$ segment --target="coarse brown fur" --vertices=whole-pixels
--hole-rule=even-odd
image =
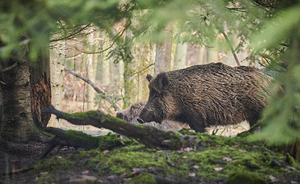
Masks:
[[[138,117],[144,107],[145,107],[146,103],[147,102],[137,102],[126,109],[122,111],[117,112],[116,117],[117,117],[124,120],[128,122],[130,122],[136,117]]]
[[[158,74],[155,78],[147,77],[150,80],[149,85],[150,92],[148,101],[140,115],[140,119],[145,122],[154,121],[160,123],[166,119],[184,122],[190,125],[191,128],[199,132],[204,132],[206,127],[217,125],[225,125],[236,124],[246,120],[250,123],[250,126],[254,125],[258,120],[262,111],[266,104],[268,96],[268,92],[264,89],[269,83],[271,78],[265,75],[256,68],[244,66],[232,67],[219,63],[210,63],[212,64],[198,65],[182,69]]]

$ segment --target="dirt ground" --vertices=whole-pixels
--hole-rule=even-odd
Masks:
[[[19,184],[36,183],[63,183],[74,184],[97,183],[124,183],[124,177],[133,177],[144,170],[151,169],[156,173],[165,172],[156,167],[132,167],[132,173],[125,173],[117,175],[107,171],[108,167],[113,168],[115,164],[107,165],[109,162],[102,160],[101,156],[108,157],[113,154],[122,155],[115,159],[117,164],[131,160],[130,155],[136,152],[141,153],[140,147],[131,151],[124,147],[123,152],[118,149],[110,151],[108,150],[82,153],[82,149],[75,149],[71,147],[62,147],[58,153],[56,148],[45,157],[46,164],[41,171],[38,169],[37,164],[42,151],[47,144],[39,142],[30,142],[27,144],[15,144],[10,143],[5,146],[0,146],[0,184],[8,184],[15,183]],[[217,145],[213,142],[213,139],[207,139],[208,142],[200,145],[199,151],[190,151],[203,158],[199,153],[204,153],[202,149],[209,151],[210,147],[215,155],[210,155],[208,161],[203,163],[203,165],[209,164],[213,164],[214,172],[222,172],[218,169],[225,169],[230,162],[241,162],[237,166],[253,172],[266,172],[268,183],[280,184],[284,183],[289,184],[296,184],[300,182],[299,170],[300,166],[292,166],[284,160],[284,156],[277,157],[278,154],[268,149],[262,145],[253,145],[236,142],[226,145],[223,144]],[[157,150],[146,150],[146,154],[153,154],[157,159],[161,158],[165,158],[169,167],[174,168],[180,163],[186,159],[190,161],[185,161],[191,166],[190,171],[198,170],[202,163],[196,158],[189,158],[183,154],[191,155],[189,150],[183,150],[171,152],[169,151],[164,152]],[[194,179],[191,183],[214,184],[223,184],[227,183],[225,179],[213,180],[204,180],[200,177],[194,177],[195,173],[191,172],[189,177]],[[64,167],[65,158],[71,159],[73,163],[72,167],[68,169],[63,169],[59,173],[52,174],[52,172],[57,170],[57,165]],[[253,162],[248,159],[259,152],[266,152],[262,154],[264,159],[271,159],[270,164],[255,160],[261,160],[256,155]],[[167,178],[158,178],[157,183],[181,183],[174,180],[164,180]],[[223,152],[227,149],[235,151],[236,156],[231,155],[231,151],[229,153]],[[246,156],[243,161],[238,161],[238,157],[242,157],[248,153],[250,157]],[[284,173],[278,175],[273,171],[279,169]],[[171,158],[174,152],[181,160]],[[52,167],[56,168],[45,172],[45,167]],[[106,173],[105,176],[99,176],[99,171]],[[264,166],[270,168],[270,172],[264,170]],[[92,166],[89,164],[92,160],[94,164]],[[101,167],[102,169],[95,169],[95,167]],[[212,172],[207,170],[203,170],[203,172]],[[229,170],[234,169],[230,165]],[[217,151],[221,149],[224,151]]]
[[[37,142],[31,142],[27,143],[9,143],[5,146],[0,149],[0,184],[5,183],[15,183],[19,184],[34,183],[35,179],[38,175],[30,174],[29,173],[33,168],[37,161],[38,161],[42,151],[46,145],[45,143]],[[63,147],[59,152],[60,155],[66,155],[75,153],[79,151],[74,149],[75,148]],[[50,157],[54,156],[58,154],[57,150],[54,150],[47,156]]]

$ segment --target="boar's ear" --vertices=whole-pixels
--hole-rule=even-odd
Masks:
[[[168,88],[169,86],[169,81],[167,76],[166,73],[161,73],[157,75],[155,85],[156,83],[156,85],[159,89],[164,90]]]
[[[149,74],[148,75],[147,73],[146,78],[148,81],[149,83],[151,81],[153,77]]]

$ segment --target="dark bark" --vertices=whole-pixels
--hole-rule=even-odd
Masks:
[[[40,56],[38,61],[30,63],[30,70],[31,76],[30,74],[31,94],[31,111],[33,119],[34,124],[38,127],[46,127],[50,118],[50,114],[41,114],[41,109],[47,107],[51,104],[51,95],[50,74],[50,67],[49,48],[48,50],[43,52]]]
[[[97,111],[91,111],[83,113],[75,113],[71,114],[65,113],[61,111],[56,110],[53,106],[50,107],[42,110],[42,112],[55,114],[58,119],[64,119],[75,125],[91,125],[95,127],[109,129],[117,133],[137,140],[141,143],[151,148],[168,149],[175,150],[195,144],[195,142],[190,140],[194,138],[193,136],[185,136],[187,137],[182,136],[178,133],[174,132],[167,132],[159,130],[154,127],[139,125],[133,125],[115,117],[110,116]]]
[[[18,142],[22,142],[27,141],[35,129],[32,123],[32,118],[30,108],[31,104],[30,99],[30,87],[29,76],[30,76],[28,63],[24,62],[18,62],[18,66],[13,69],[6,72],[1,76],[5,78],[2,84],[3,106],[2,122],[1,127],[1,137],[8,141]]]
[[[24,58],[13,59],[13,54],[9,59],[0,59],[1,65],[0,76],[3,102],[1,108],[2,106],[0,133],[1,135],[0,142],[8,141],[15,142],[26,142],[30,140],[35,140],[43,137],[40,133],[36,126],[42,127],[42,122],[45,127],[51,115],[46,114],[42,116],[40,111],[41,107],[47,107],[51,104],[50,99],[51,95],[50,87],[49,72],[46,70],[49,69],[49,50],[45,50],[45,53],[40,53],[39,61],[28,61],[27,54],[28,52],[24,46]],[[1,41],[0,42],[0,46],[2,46]]]

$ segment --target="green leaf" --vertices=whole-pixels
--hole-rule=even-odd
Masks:
[[[283,11],[273,18],[273,19],[266,22],[264,27],[261,31],[254,34],[251,39],[252,46],[256,52],[262,49],[272,47],[289,38],[290,36],[290,32],[298,23],[299,25],[300,17],[300,7],[299,5],[291,8],[285,11]]]

